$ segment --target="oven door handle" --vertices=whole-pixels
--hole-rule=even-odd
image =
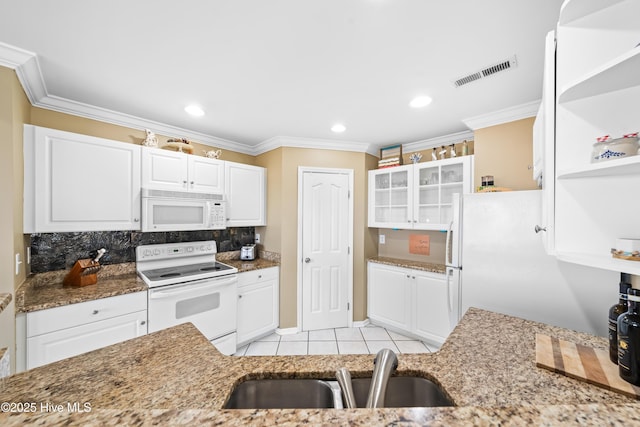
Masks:
[[[232,284],[238,279],[235,275],[233,277],[222,279],[202,279],[207,282],[198,285],[195,283],[189,283],[175,287],[169,290],[151,289],[149,293],[149,299],[162,299],[193,292],[199,290],[206,288],[216,288]]]

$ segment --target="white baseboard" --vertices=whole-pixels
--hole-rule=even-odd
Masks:
[[[365,327],[371,324],[370,320],[368,318],[362,321],[353,321],[352,323],[352,327],[357,328],[361,327]]]
[[[299,331],[297,327],[294,327],[290,328],[277,328],[275,332],[279,335],[290,335],[298,333]]]

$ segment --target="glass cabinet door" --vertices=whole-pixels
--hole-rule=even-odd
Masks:
[[[453,213],[452,200],[452,195],[455,193],[462,194],[464,191],[463,180],[464,176],[463,165],[462,163],[454,163],[456,164],[444,165],[441,168],[441,192],[440,205],[441,209],[440,216],[440,222],[443,224],[447,224],[451,222]]]
[[[387,226],[391,227],[400,226],[405,227],[410,222],[411,186],[411,171],[410,166],[401,166],[375,171],[373,176],[374,188],[373,196],[375,208],[372,213],[374,217],[372,222],[380,226]]]
[[[428,163],[423,166],[419,166],[417,172],[417,183],[415,183],[417,190],[417,200],[414,208],[415,222],[419,224],[436,224],[440,223],[440,184],[441,180],[440,167],[437,165],[430,167]]]

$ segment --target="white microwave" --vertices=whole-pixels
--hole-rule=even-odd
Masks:
[[[142,214],[141,227],[143,232],[176,231],[205,230],[226,229],[226,206],[223,194],[214,194],[159,190],[142,188]]]

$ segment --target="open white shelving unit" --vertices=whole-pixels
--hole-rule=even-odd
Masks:
[[[640,238],[640,155],[591,164],[592,147],[598,137],[608,135],[614,138],[640,130],[640,5],[638,0],[566,0],[563,6],[557,30],[556,101],[556,142],[555,153],[556,171],[555,194],[555,248],[557,258],[562,261],[603,269],[640,275],[640,262],[615,259],[609,253],[617,238]]]

